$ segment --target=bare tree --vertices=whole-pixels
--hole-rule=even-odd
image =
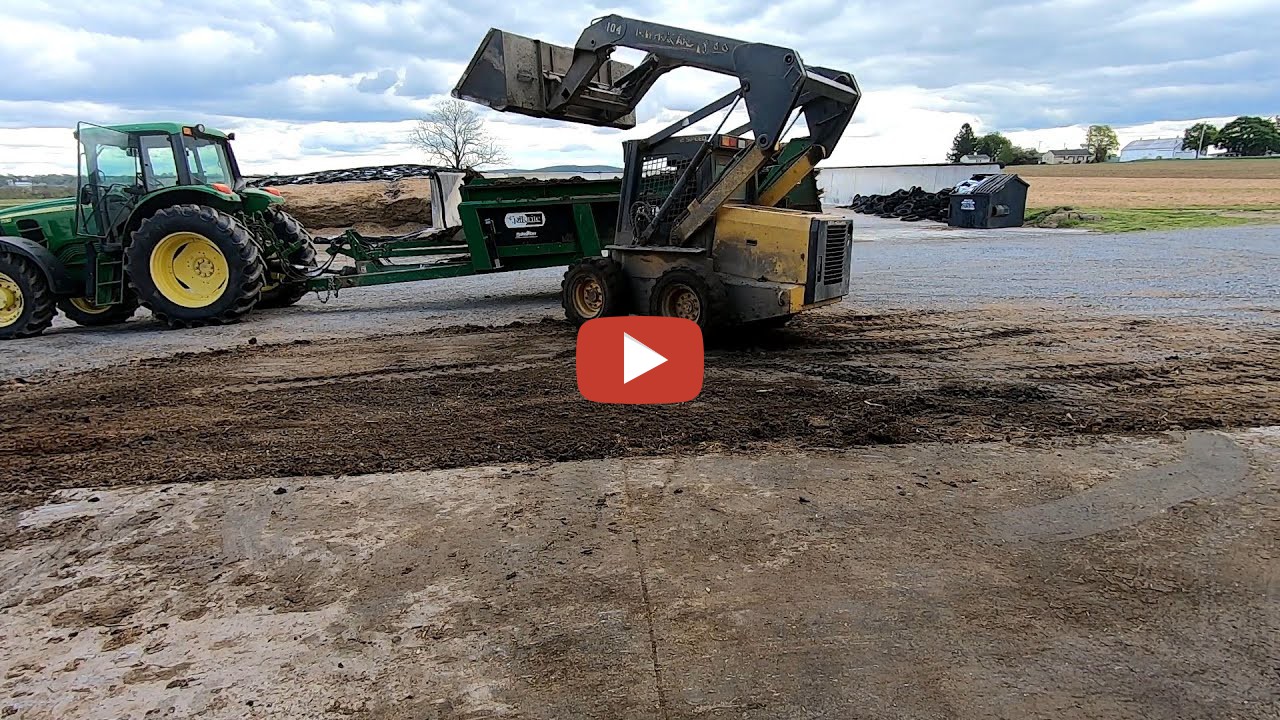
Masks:
[[[447,99],[442,101],[419,122],[410,135],[410,142],[419,148],[433,161],[453,168],[468,169],[505,162],[507,158],[503,147],[487,133],[484,122],[466,102],[456,99]]]

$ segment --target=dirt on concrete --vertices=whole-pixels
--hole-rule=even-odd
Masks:
[[[991,305],[973,309],[812,313],[781,331],[725,338],[709,349],[703,396],[680,407],[601,406],[581,401],[574,384],[574,331],[559,320],[191,353],[74,373],[40,373],[0,384],[0,472],[6,480],[0,558],[0,713],[24,719],[163,718],[653,718],[658,720],[813,718],[1274,718],[1280,709],[1280,514],[1280,328],[1225,320],[1143,318]]]
[[[1028,440],[1108,433],[1148,433],[1181,429],[1265,426],[1280,423],[1280,330],[1224,323],[1108,317],[995,307],[968,311],[832,312],[802,317],[789,329],[726,338],[708,352],[704,392],[695,402],[673,407],[607,406],[582,401],[574,383],[574,332],[558,320],[488,329],[474,326],[356,341],[321,341],[190,354],[70,375],[36,376],[0,387],[0,400],[9,411],[0,423],[0,460],[8,490],[36,503],[54,489],[301,475],[336,475],[415,470],[522,461],[561,461],[646,454],[779,447],[846,447],[931,441]]]
[[[19,517],[20,546],[0,552],[0,707],[5,715],[32,720],[116,718],[533,718],[797,720],[815,718],[1044,718],[1275,718],[1280,710],[1280,601],[1280,435],[1273,430],[1163,434],[1138,441],[1101,436],[1089,442],[916,444],[862,448],[525,464],[351,478],[300,478],[70,491]]]

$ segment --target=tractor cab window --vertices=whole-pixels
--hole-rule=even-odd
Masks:
[[[100,184],[105,186],[116,185],[132,186],[136,184],[139,176],[138,156],[128,146],[108,145],[97,145],[96,150],[96,168],[99,174],[97,178]]]
[[[235,180],[224,142],[220,140],[184,136],[184,144],[187,162],[194,183],[201,184],[223,183],[229,186],[235,186]]]
[[[96,237],[104,237],[128,212],[135,201],[134,188],[140,189],[143,181],[142,155],[132,137],[125,133],[81,122],[77,130],[80,147],[78,190],[78,201],[75,222],[76,232]]]
[[[179,181],[176,161],[169,135],[144,135],[139,139],[144,153],[144,163],[146,171],[146,190],[153,191],[161,188],[176,186]]]

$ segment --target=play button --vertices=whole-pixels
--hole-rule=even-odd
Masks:
[[[702,334],[697,324],[686,319],[648,316],[619,316],[592,319],[580,326],[577,339],[576,366],[579,391],[588,401],[619,404],[670,404],[686,402],[697,398],[702,388],[704,364]]]
[[[668,359],[624,332],[623,337],[623,383],[626,384],[665,363]]]

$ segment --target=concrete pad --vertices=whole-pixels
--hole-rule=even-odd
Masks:
[[[0,711],[25,718],[177,717],[878,718],[1276,717],[1280,701],[1273,660],[1280,655],[1280,431],[1267,429],[1052,444],[907,445],[847,451],[629,459],[340,478],[302,478],[71,492],[15,518],[0,550]]]

